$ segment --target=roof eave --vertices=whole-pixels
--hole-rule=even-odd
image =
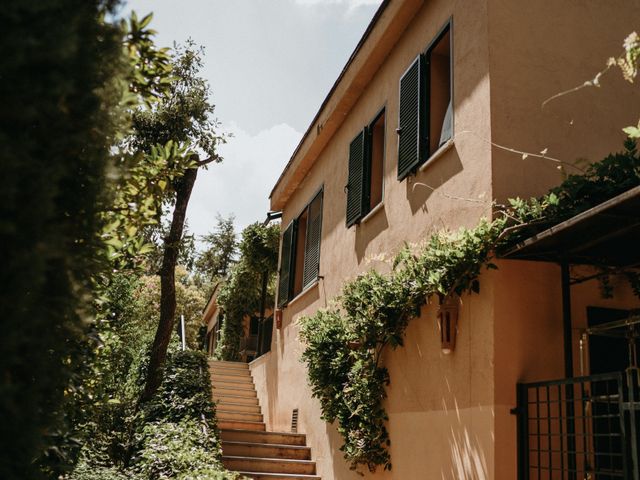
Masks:
[[[343,69],[327,95],[270,193],[271,209],[277,211],[282,210],[286,203],[329,140],[342,123],[350,109],[356,102],[364,89],[425,0],[412,0],[398,1],[384,0],[378,9]]]

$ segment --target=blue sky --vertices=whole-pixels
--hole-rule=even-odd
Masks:
[[[225,216],[235,213],[238,229],[265,217],[268,209],[268,194],[294,149],[372,18],[381,0],[182,0],[129,0],[123,9],[123,14],[133,9],[140,16],[152,11],[155,15],[151,26],[158,31],[157,44],[170,47],[174,42],[181,43],[190,38],[205,48],[205,67],[202,73],[210,84],[217,117],[225,130],[234,136],[219,149],[225,161],[199,174],[188,212],[190,230],[200,236],[214,228],[216,212]]]

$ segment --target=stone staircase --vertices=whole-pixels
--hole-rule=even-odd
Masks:
[[[306,446],[306,438],[304,434],[281,432],[267,432],[248,364],[239,362],[210,361],[209,365],[213,390],[213,398],[217,405],[217,419],[221,435],[223,456],[222,460],[225,467],[255,480],[321,480],[316,474],[315,462],[311,461],[310,448]]]

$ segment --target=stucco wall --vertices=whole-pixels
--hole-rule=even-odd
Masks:
[[[585,163],[599,160],[609,153],[622,150],[623,127],[637,124],[640,88],[623,80],[619,70],[613,69],[600,79],[601,88],[589,87],[560,97],[542,106],[544,101],[557,94],[581,85],[603,70],[607,59],[622,54],[622,42],[627,35],[638,28],[637,18],[640,14],[639,2],[590,0],[574,1],[539,0],[535,1],[488,0],[490,43],[492,141],[501,146],[534,153],[547,149],[548,156],[583,167]],[[580,173],[568,165],[563,172],[557,169],[558,163],[530,157],[523,161],[521,156],[494,147],[492,158],[492,173],[495,198],[501,201],[515,195],[526,197],[540,194],[561,182],[565,173]]]
[[[271,353],[250,364],[268,428],[289,431],[292,409],[299,408],[299,431],[305,432],[320,474],[324,480],[361,478],[349,470],[339,449],[342,442],[334,427],[320,420],[319,403],[311,398],[301,357],[297,319],[327,305],[338,294],[344,282],[371,267],[386,272],[389,260],[405,242],[417,243],[434,230],[475,225],[480,217],[491,215],[491,199],[539,194],[563,179],[555,164],[506,153],[490,143],[536,152],[547,148],[550,156],[571,160],[581,156],[595,160],[621,145],[620,127],[638,121],[631,113],[636,102],[614,103],[614,95],[630,95],[630,89],[612,77],[613,91],[595,90],[564,98],[541,111],[540,102],[559,91],[581,83],[604,64],[605,59],[617,50],[632,21],[611,14],[609,2],[531,2],[504,0],[472,1],[426,1],[283,209],[283,226],[296,217],[319,189],[324,187],[324,200],[319,282],[290,303],[284,311],[282,328],[274,332]],[[414,320],[407,329],[406,346],[383,356],[391,377],[387,404],[393,472],[365,473],[365,478],[397,479],[515,479],[515,419],[508,411],[515,406],[516,381],[563,377],[559,267],[528,262],[501,261],[499,271],[482,274],[480,295],[464,297],[456,350],[449,356],[441,354],[434,306],[426,306],[420,319]],[[454,146],[415,175],[402,182],[396,181],[397,155],[398,80],[417,54],[422,51],[448,19],[453,17],[454,101]],[[382,107],[386,108],[386,155],[384,169],[384,207],[359,226],[346,229],[345,220],[348,144]],[[574,297],[576,313],[594,299],[594,286],[577,288]]]

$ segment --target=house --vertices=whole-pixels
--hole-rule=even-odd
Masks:
[[[583,84],[603,68],[607,58],[620,52],[622,39],[635,28],[640,6],[635,2],[479,0],[386,0],[382,4],[277,181],[270,196],[272,211],[282,211],[282,239],[276,324],[269,353],[249,364],[269,430],[290,430],[293,413],[312,450],[318,473],[324,480],[360,478],[343,459],[336,427],[323,421],[318,401],[312,398],[301,354],[298,319],[330,304],[347,281],[372,268],[384,273],[390,269],[388,260],[407,243],[416,244],[437,230],[474,226],[482,218],[492,218],[494,201],[540,195],[563,180],[575,159],[593,162],[622,147],[621,127],[638,122],[638,90],[613,73],[601,79],[602,88],[584,88],[546,103],[550,97]],[[615,284],[613,299],[602,298],[595,280],[569,286],[570,264],[587,257],[551,258],[541,244],[532,241],[497,262],[498,269],[481,274],[479,294],[463,296],[454,351],[443,353],[435,308],[428,308],[408,326],[404,347],[388,351],[383,358],[391,379],[385,401],[393,471],[365,472],[365,478],[438,479],[586,478],[588,468],[603,468],[601,459],[586,465],[603,452],[584,421],[590,407],[572,401],[573,395],[587,384],[572,378],[625,367],[608,365],[610,344],[593,341],[595,324],[639,305],[628,286]],[[637,226],[637,191],[588,215],[586,231],[570,223],[562,228],[575,247],[595,232],[591,246],[606,244],[603,219],[612,208],[628,212],[617,221]],[[609,473],[595,478],[617,478],[622,468],[610,460]],[[556,252],[563,239],[549,234],[547,247]],[[552,410],[554,401],[574,409]],[[561,383],[535,383],[555,379]]]

